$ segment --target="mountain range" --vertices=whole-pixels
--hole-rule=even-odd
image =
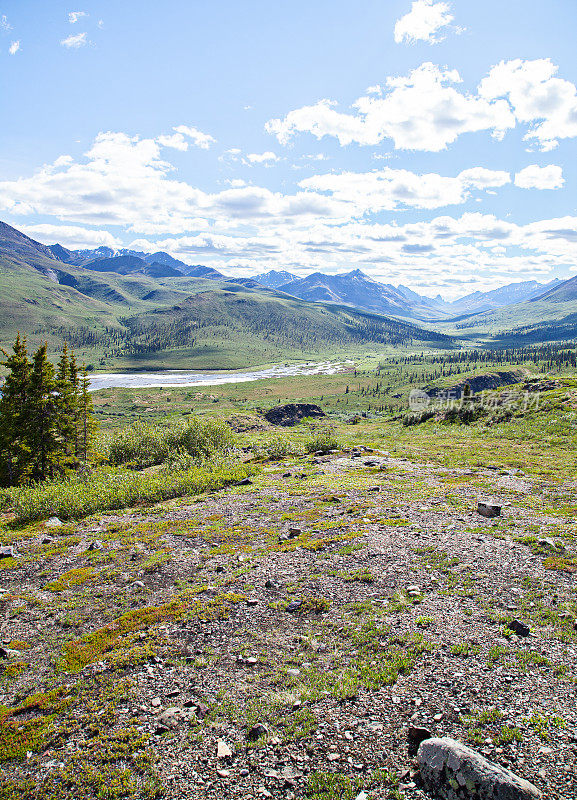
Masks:
[[[453,348],[452,336],[404,321],[333,303],[314,303],[265,287],[254,279],[215,279],[211,268],[187,267],[202,276],[187,275],[169,254],[110,253],[105,247],[94,251],[71,251],[58,245],[47,247],[5,224],[0,224],[0,346],[8,347],[19,330],[26,335],[32,348],[45,339],[53,353],[65,339],[76,351],[79,359],[104,368],[240,368],[285,360],[312,360],[345,357],[349,354],[406,347]]]
[[[285,270],[274,270],[246,279],[230,279],[214,268],[203,265],[189,265],[164,252],[148,253],[126,249],[114,250],[108,247],[100,247],[93,250],[69,250],[58,244],[39,245],[44,256],[48,252],[58,261],[98,272],[113,272],[125,275],[147,275],[154,278],[179,277],[183,275],[220,281],[233,281],[248,286],[257,284],[312,302],[334,303],[386,315],[427,322],[455,319],[493,310],[529,300],[534,300],[557,288],[562,283],[559,279],[543,284],[533,281],[514,283],[486,292],[477,291],[451,302],[444,301],[440,295],[434,298],[426,297],[403,285],[396,286],[375,281],[358,269],[343,274],[333,275],[317,272],[301,278]],[[2,223],[5,229],[10,227]]]
[[[70,250],[58,244],[45,245],[0,222],[0,343],[6,345],[17,330],[28,331],[31,336],[86,344],[86,352],[101,352],[101,364],[112,356],[150,364],[167,364],[166,352],[171,352],[170,363],[186,358],[186,366],[241,366],[286,358],[318,357],[341,348],[422,343],[434,347],[451,347],[461,343],[492,346],[571,339],[577,337],[577,278],[543,284],[533,281],[515,283],[487,292],[476,292],[448,304],[441,297],[427,298],[407,287],[377,282],[358,269],[338,276],[317,272],[302,278],[285,271],[273,271],[250,278],[230,278],[205,265],[188,265],[164,252],[148,253],[102,247],[92,250]]]

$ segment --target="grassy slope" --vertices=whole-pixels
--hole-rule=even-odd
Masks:
[[[577,300],[561,302],[543,301],[521,303],[493,311],[481,313],[455,323],[438,323],[436,329],[456,336],[473,344],[479,342],[499,347],[522,346],[539,342],[571,339],[577,337]]]
[[[263,289],[259,290],[195,278],[168,278],[156,280],[145,276],[125,276],[109,273],[105,275],[66,265],[38,256],[36,266],[49,274],[43,273],[15,259],[0,256],[0,346],[9,346],[18,330],[27,333],[31,348],[45,338],[55,350],[65,336],[75,348],[80,358],[105,369],[177,367],[186,368],[239,368],[284,360],[302,360],[345,356],[352,350],[366,352],[377,349],[382,351],[402,343],[437,347],[441,337],[378,316],[343,308],[308,303]],[[55,272],[66,285],[56,283]]]

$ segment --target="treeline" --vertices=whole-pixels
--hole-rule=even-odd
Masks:
[[[485,349],[463,350],[440,355],[432,355],[422,353],[396,359],[391,359],[389,363],[395,363],[407,365],[433,364],[452,365],[450,364],[467,365],[475,364],[489,365],[534,363],[540,365],[544,365],[550,369],[566,367],[577,368],[577,349],[575,341],[566,341],[531,346],[496,349]]]
[[[8,369],[8,374],[0,390],[0,486],[20,485],[62,475],[85,464],[89,459],[95,428],[92,411],[92,401],[88,391],[89,382],[84,368],[79,371],[74,354],[64,344],[56,370],[47,357],[47,343],[42,344],[29,361],[25,338],[18,334],[10,354],[1,350],[7,360],[0,363]]]

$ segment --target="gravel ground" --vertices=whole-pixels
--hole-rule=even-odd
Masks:
[[[391,458],[386,453],[362,450],[268,465],[246,486],[52,528],[42,525],[12,533],[19,558],[0,572],[0,634],[5,652],[0,688],[0,719],[6,726],[36,722],[48,713],[25,699],[61,686],[80,699],[92,692],[93,708],[83,700],[56,711],[56,721],[65,720],[65,732],[33,743],[22,757],[0,761],[0,798],[48,796],[40,786],[61,784],[63,771],[94,737],[132,729],[146,737],[157,794],[168,798],[364,798],[426,798],[407,747],[407,729],[411,724],[460,740],[540,787],[544,798],[567,800],[577,797],[577,709],[575,700],[576,632],[574,485],[561,485],[490,467],[456,470]],[[104,797],[149,797],[142,788],[150,773],[127,761],[137,789]],[[490,520],[476,513],[478,499],[489,499],[502,506],[502,515]],[[81,637],[107,627],[114,635],[107,647]],[[515,619],[528,626],[530,635],[517,635],[507,626]],[[150,618],[122,617],[151,607],[157,610]],[[93,797],[75,788],[56,797]],[[26,778],[37,795],[22,792]]]

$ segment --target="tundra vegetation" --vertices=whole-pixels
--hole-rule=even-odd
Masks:
[[[44,479],[32,472],[0,490],[0,628],[0,800],[136,800],[142,798],[306,798],[310,800],[418,800],[424,798],[406,743],[409,724],[458,739],[539,786],[546,800],[569,800],[577,794],[574,741],[577,628],[575,495],[577,388],[573,347],[472,355],[470,361],[450,353],[367,359],[338,373],[193,389],[104,390],[93,395],[95,428],[85,458],[60,459]],[[443,407],[407,426],[407,397],[413,387],[438,390],[477,385],[497,382],[480,405],[474,388],[462,403],[475,414],[447,414]],[[261,413],[280,402],[318,403],[328,416],[281,429],[269,424]],[[502,514],[490,520],[476,513],[479,498],[500,504]],[[498,372],[515,374],[517,385],[498,385]]]

